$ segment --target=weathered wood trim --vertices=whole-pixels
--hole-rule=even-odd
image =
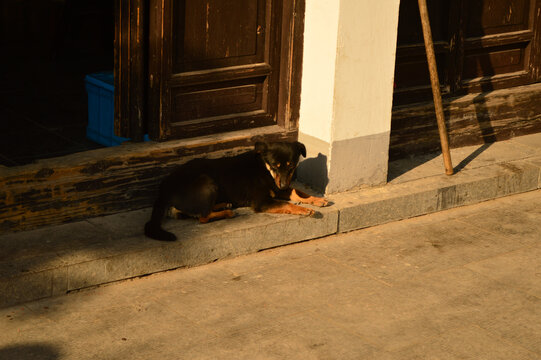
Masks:
[[[468,95],[444,100],[443,104],[451,148],[473,145],[508,139],[520,135],[541,132],[541,84],[534,84],[508,89],[504,89],[486,93]],[[439,139],[434,110],[433,102],[427,102],[393,108],[392,124],[389,155],[391,160],[414,155],[440,151]]]
[[[234,66],[226,68],[194,71],[173,75],[169,82],[170,86],[176,87],[174,86],[182,87],[191,86],[195,84],[201,84],[219,81],[229,81],[237,79],[258,77],[259,76],[266,76],[270,74],[272,68],[266,63],[260,63],[258,64],[244,65]]]
[[[523,30],[517,31],[510,33],[496,34],[486,35],[478,37],[474,37],[465,39],[464,44],[464,49],[469,50],[476,49],[482,47],[500,47],[505,46],[510,44],[513,45],[517,43],[523,43],[531,41],[533,37],[533,31],[528,29],[529,30]]]
[[[305,0],[296,0],[294,5],[292,39],[291,62],[289,89],[289,107],[288,115],[289,119],[288,124],[288,129],[293,130],[297,130],[299,125],[300,111],[302,72],[304,36],[305,2]]]
[[[541,0],[537,0],[535,3],[535,7],[533,13],[532,25],[535,30],[533,40],[531,44],[530,55],[530,73],[531,81],[536,82],[541,81],[541,15]]]
[[[114,119],[116,135],[130,138],[136,141],[142,141],[145,130],[147,73],[147,13],[147,0],[116,0],[115,5],[115,44],[114,67],[115,77],[114,81],[115,89],[115,115]]]
[[[423,43],[418,43],[416,44],[410,44],[397,46],[396,53],[396,58],[412,58],[425,56],[425,47]],[[434,49],[435,53],[442,54],[446,54],[449,50],[449,43],[446,41],[439,40],[441,41],[434,41]]]
[[[157,60],[162,58],[161,50],[163,49],[163,32],[149,31],[149,45],[148,66],[149,70],[148,85],[148,113],[148,133],[151,139],[161,139],[160,131],[162,120],[160,106],[163,88],[161,79],[162,69],[162,62]],[[162,23],[163,9],[161,2],[154,0],[150,0],[149,17],[149,29],[155,29],[158,25]]]
[[[124,144],[120,146],[89,151],[57,158],[43,160],[31,165],[10,168],[6,167],[0,168],[0,233],[23,230],[81,219],[151,206],[160,180],[175,166],[198,156],[216,157],[234,154],[246,150],[258,140],[275,141],[296,141],[297,131],[277,131],[276,126],[266,128],[252,129],[224,134],[159,143],[155,142]]]
[[[530,83],[529,74],[525,71],[517,71],[517,72],[501,74],[492,76],[480,77],[472,79],[463,79],[461,85],[462,89],[457,91],[454,95],[461,95],[467,93],[477,93],[501,89],[510,88],[523,85]]]

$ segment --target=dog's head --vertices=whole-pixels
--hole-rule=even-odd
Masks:
[[[271,143],[257,142],[255,145],[255,150],[261,157],[266,167],[273,178],[277,187],[282,190],[289,188],[294,172],[298,164],[300,155],[306,157],[306,147],[301,143],[297,141],[290,143],[285,142]]]

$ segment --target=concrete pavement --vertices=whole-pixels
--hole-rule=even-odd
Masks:
[[[375,359],[379,360],[394,359],[541,359],[541,189],[526,193],[287,246],[187,269],[180,269],[0,309],[0,359]]]

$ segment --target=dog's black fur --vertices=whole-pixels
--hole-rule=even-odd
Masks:
[[[145,233],[148,237],[159,240],[172,241],[176,240],[176,236],[162,228],[161,223],[167,211],[172,207],[182,214],[200,218],[201,222],[206,222],[216,209],[217,204],[227,204],[233,207],[250,206],[255,212],[266,211],[310,215],[314,213],[312,210],[291,204],[287,210],[282,209],[282,203],[275,199],[289,199],[291,193],[290,182],[301,155],[306,157],[306,148],[301,142],[288,143],[284,142],[267,144],[259,141],[252,150],[236,156],[216,159],[198,159],[192,160],[179,167],[162,181],[158,197],[154,205],[150,221],[145,224]],[[232,211],[225,216],[219,217],[232,217]]]

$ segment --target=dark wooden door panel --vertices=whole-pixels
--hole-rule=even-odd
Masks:
[[[266,77],[259,77],[223,82],[218,86],[212,83],[182,87],[175,87],[171,88],[172,106],[170,125],[171,137],[180,138],[191,136],[197,136],[212,133],[223,132],[252,127],[271,125],[275,123],[275,118],[265,110],[265,91]]]
[[[237,113],[261,110],[262,96],[262,83],[258,84],[243,84],[235,83],[228,87],[204,89],[196,88],[192,91],[186,89],[175,96],[173,101],[174,105],[174,116],[179,119],[173,122],[179,121],[223,115],[223,112],[230,113]]]
[[[529,28],[530,0],[469,0],[465,2],[465,15],[467,16],[466,25],[464,28],[464,33],[467,38],[525,30]]]
[[[257,63],[264,62],[265,42],[265,30],[268,26],[267,21],[267,5],[265,0],[210,0],[206,1],[194,0],[184,0],[173,3],[173,28],[174,46],[173,67],[175,73],[182,72]]]
[[[463,77],[465,82],[472,79],[518,72],[523,75],[526,75],[525,67],[528,63],[525,55],[526,51],[526,47],[522,46],[517,48],[492,50],[468,51],[464,56],[464,68]]]
[[[150,74],[159,79],[159,87],[153,90],[150,99],[153,115],[158,119],[159,127],[151,130],[153,137],[162,140],[170,138],[183,138],[234,130],[277,124],[279,90],[281,46],[283,35],[283,2],[270,0],[164,0],[163,2],[155,1],[151,11],[151,49]],[[158,43],[152,47],[152,38]]]
[[[395,76],[396,91],[399,92],[403,90],[410,91],[414,88],[425,88],[429,90],[430,84],[428,68],[426,62],[426,55],[423,53],[416,56],[410,56],[407,62],[405,59],[396,63]],[[448,65],[448,59],[443,49],[436,53],[436,60],[438,69],[442,69],[439,73],[439,77],[440,83],[445,83],[445,79],[446,69]]]

